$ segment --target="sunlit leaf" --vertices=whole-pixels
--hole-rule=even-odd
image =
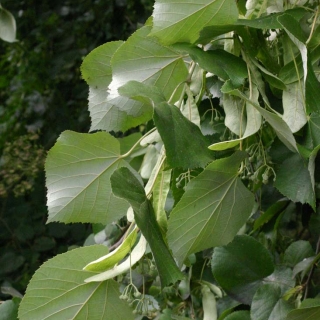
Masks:
[[[246,221],[250,214],[254,204],[254,196],[244,186],[238,176],[238,170],[241,163],[245,157],[244,153],[239,152],[230,157],[214,161],[206,167],[204,171],[195,178],[187,185],[186,190],[180,201],[172,211],[168,223],[168,234],[167,234],[169,245],[178,261],[180,265],[189,254],[212,247],[226,244],[231,241],[238,231]]]
[[[145,26],[134,33],[113,55],[111,60],[112,78],[108,91],[103,96],[102,93],[95,96],[95,90],[90,91],[89,100],[93,102],[89,106],[92,122],[91,130],[121,131],[125,131],[130,128],[138,125],[151,119],[152,115],[152,107],[148,104],[133,100],[119,95],[118,88],[133,80],[138,81],[144,84],[158,87],[162,92],[165,98],[169,99],[173,92],[187,77],[187,69],[181,55],[173,50],[163,46],[154,38],[147,37],[150,31],[150,27]],[[176,92],[176,97],[178,97],[181,91],[179,88]]]
[[[238,17],[238,12],[236,4],[234,1],[219,0],[204,0],[200,2],[190,1],[191,0],[186,1],[156,0],[154,7],[153,18],[153,24],[154,24],[151,35],[159,38],[163,43],[168,44],[179,42],[186,42],[193,43],[197,40],[199,33],[204,27],[212,25],[225,25],[234,23]]]
[[[84,319],[115,320],[134,319],[132,312],[126,303],[119,299],[119,286],[115,281],[111,280],[103,282],[89,283],[85,283],[84,280],[94,273],[82,270],[82,268],[91,261],[103,255],[107,252],[107,248],[101,245],[97,245],[74,249],[66,253],[57,256],[46,262],[38,269],[28,285],[26,293],[21,303],[19,310],[19,319],[24,320],[39,320],[50,319],[54,320],[69,319],[80,320]]]
[[[107,133],[103,132],[92,134],[82,134],[69,131],[65,131],[58,139],[54,146],[49,152],[46,162],[45,170],[46,168],[47,203],[49,211],[48,221],[59,221],[67,223],[74,222],[82,222],[101,223],[106,224],[114,221],[125,215],[128,207],[125,201],[115,197],[111,192],[110,177],[113,172],[120,167],[128,164],[120,158],[120,145],[117,139]]]

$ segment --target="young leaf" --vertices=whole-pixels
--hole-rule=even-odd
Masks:
[[[225,150],[234,147],[240,143],[244,139],[254,134],[259,130],[261,126],[262,120],[261,114],[247,101],[245,102],[246,114],[246,121],[243,121],[243,128],[241,125],[238,129],[241,134],[241,138],[228,141],[225,141],[211,145],[208,149],[215,150]],[[225,123],[227,121],[228,113],[230,118],[230,109],[229,111],[230,106],[227,105],[225,98],[231,98],[235,99],[236,98],[240,100],[238,103],[242,103],[244,102],[237,97],[235,97],[224,94],[223,106],[226,113]],[[252,95],[251,100],[258,104],[259,92],[255,86],[252,91]],[[244,116],[241,112],[237,119],[238,123],[240,123],[239,119],[244,118]],[[231,130],[227,124],[225,125]],[[236,109],[234,107],[233,113]],[[234,116],[234,122],[236,119]]]
[[[145,238],[141,235],[139,240],[135,247],[133,249],[128,258],[119,264],[108,270],[98,274],[90,277],[84,280],[84,282],[99,282],[111,279],[126,272],[131,268],[142,258],[146,251],[147,246],[147,242]]]
[[[16,41],[16,23],[14,18],[12,14],[0,5],[0,39],[11,43],[12,42]]]
[[[303,159],[299,154],[293,154],[291,157],[284,161],[281,165],[276,171],[276,180],[274,185],[280,192],[291,200],[295,202],[308,203],[311,207],[315,209],[315,193],[312,185],[310,173],[307,165]],[[293,167],[296,170],[292,170]]]
[[[231,243],[224,247],[219,247],[215,248],[212,258],[212,269],[214,277],[226,292],[235,299],[245,304],[250,304],[257,289],[262,282],[262,280],[273,272],[274,267],[270,253],[263,245],[253,238],[245,235],[241,236],[236,236]]]
[[[212,25],[225,25],[232,24],[238,19],[238,10],[235,1],[217,0],[206,0],[199,2],[190,1],[186,2],[180,0],[173,2],[170,0],[156,0],[154,7],[153,18],[153,28],[150,35],[158,37],[162,43],[169,44],[180,42],[186,42],[193,43],[197,40],[199,33],[204,27]]]
[[[92,125],[91,130],[121,131],[125,131],[130,128],[138,125],[151,119],[152,115],[152,107],[139,101],[135,101],[119,95],[118,88],[126,84],[128,81],[133,80],[149,85],[158,87],[162,91],[164,96],[169,99],[175,88],[187,78],[187,69],[181,55],[177,53],[172,49],[161,46],[155,38],[147,37],[150,31],[150,26],[145,26],[137,31],[114,53],[111,61],[112,73],[112,81],[109,86],[109,94],[105,93],[104,97],[97,96],[92,98],[93,103],[89,106],[92,119]],[[179,88],[176,92],[176,98],[180,94],[181,90]]]
[[[126,256],[134,245],[137,238],[137,228],[135,228],[127,237],[121,244],[118,248],[111,252],[87,264],[83,269],[83,270],[96,272],[100,272],[105,271],[112,268],[113,267]]]
[[[167,230],[167,215],[165,211],[165,205],[167,198],[168,193],[170,189],[171,174],[171,170],[168,170],[164,171],[160,171],[155,181],[152,200],[155,213],[156,219],[161,229],[164,233],[165,234]]]
[[[24,320],[37,320],[50,319],[54,320],[69,319],[73,319],[77,320],[84,319],[119,320],[134,318],[130,309],[126,303],[119,299],[119,286],[116,282],[112,280],[96,283],[84,283],[85,279],[93,273],[82,271],[83,266],[95,259],[103,255],[107,252],[107,247],[100,245],[78,248],[57,256],[43,264],[36,272],[29,284],[25,295],[20,305],[19,312],[19,319]]]
[[[100,132],[93,134],[82,134],[69,131],[64,131],[48,154],[45,167],[46,172],[47,202],[49,213],[48,222],[55,221],[59,221],[67,223],[74,222],[86,222],[107,224],[116,220],[124,216],[127,210],[128,206],[124,200],[114,197],[111,191],[110,178],[111,174],[119,167],[128,165],[125,161],[120,158],[120,145],[116,138],[105,132]]]
[[[293,306],[288,302],[282,299],[282,295],[281,288],[272,284],[267,283],[259,287],[253,298],[251,309],[251,318],[257,320],[270,320],[268,319],[277,320],[283,320],[288,313],[293,309]]]
[[[298,152],[297,144],[293,135],[289,127],[281,118],[278,114],[272,113],[262,108],[256,103],[252,101],[243,93],[239,89],[234,89],[228,80],[224,85],[221,90],[222,92],[232,94],[241,98],[250,103],[254,108],[258,110],[265,119],[272,126],[276,133],[279,139],[286,145],[288,149],[294,152]]]
[[[246,127],[246,119],[244,109],[245,111],[245,101],[236,96],[230,95],[225,93],[224,95],[223,93],[223,101],[222,99],[223,108],[225,112],[225,125],[228,129],[234,133],[239,136],[242,135]]]
[[[238,176],[238,170],[241,163],[245,159],[245,154],[241,152],[237,152],[229,158],[221,159],[215,161],[208,165],[203,172],[189,182],[186,188],[186,191],[177,205],[172,211],[168,223],[168,234],[167,234],[169,245],[178,261],[181,265],[189,254],[212,247],[226,244],[230,242],[249,217],[254,204],[254,196],[244,186]]]
[[[133,208],[136,223],[148,242],[151,249],[158,269],[162,287],[168,286],[170,284],[182,279],[182,274],[178,268],[162,236],[161,230],[158,224],[150,201],[147,199],[144,188],[131,171],[126,168],[120,168],[119,170],[115,171],[111,177],[111,182],[113,193],[117,196],[127,200]]]
[[[198,126],[188,120],[180,111],[177,107],[165,103],[161,103],[155,107],[154,114],[154,121],[156,126],[165,145],[168,165],[172,168],[179,167],[184,169],[188,169],[207,166],[205,165],[213,160],[213,153],[208,148],[209,143],[206,137],[203,136]]]

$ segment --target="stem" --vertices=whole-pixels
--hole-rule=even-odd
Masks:
[[[308,44],[312,37],[316,23],[319,13],[319,4],[316,12],[312,25],[311,29],[310,34],[306,42],[306,46]]]
[[[141,137],[132,147],[128,152],[120,156],[119,159],[122,159],[128,157],[140,143],[142,140],[156,130],[156,128],[157,127],[153,128]]]

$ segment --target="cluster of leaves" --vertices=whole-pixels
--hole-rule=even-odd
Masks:
[[[45,165],[49,222],[86,222],[103,225],[87,240],[96,243],[99,237],[105,243],[78,248],[58,256],[43,264],[31,280],[19,308],[20,320],[52,318],[57,319],[213,319],[318,319],[320,312],[318,261],[320,257],[319,213],[317,204],[320,178],[316,170],[318,165],[320,104],[319,90],[320,26],[318,1],[308,0],[295,1],[269,0],[227,1],[223,0],[183,1],[156,0],[152,17],[125,41],[112,41],[95,49],[84,59],[81,72],[89,87],[89,108],[92,134],[83,134],[70,131],[63,132],[49,153]],[[117,223],[120,236],[111,241],[106,232]],[[113,132],[127,132],[131,133],[121,138]]]
[[[0,286],[12,289],[1,289],[0,300],[9,299],[13,287],[23,294],[31,277],[43,262],[60,253],[66,252],[69,248],[83,245],[85,239],[93,228],[89,225],[79,224],[64,225],[56,223],[45,225],[46,213],[46,194],[43,170],[44,150],[50,148],[62,130],[69,128],[78,131],[87,131],[89,127],[89,117],[86,109],[88,88],[80,75],[80,65],[84,56],[99,44],[118,38],[125,39],[136,29],[139,24],[144,23],[152,8],[152,0],[102,1],[81,1],[75,5],[74,1],[45,1],[24,0],[18,1],[2,0],[0,11],[0,157],[0,183],[1,187],[0,208]],[[111,240],[117,236],[118,227],[107,233]],[[1,312],[0,318],[11,319],[6,312]],[[7,306],[15,307],[18,305],[7,302]],[[32,140],[36,134],[39,138]]]

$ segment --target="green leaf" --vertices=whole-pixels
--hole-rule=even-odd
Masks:
[[[303,70],[303,65],[301,56],[299,55],[298,57],[283,66],[279,72],[279,77],[285,84],[289,84],[290,83],[295,82],[302,78],[304,73]],[[320,46],[318,46],[310,52],[310,57],[308,57],[308,69],[309,67],[309,62],[313,65],[317,63],[319,58],[320,58]]]
[[[93,134],[81,134],[70,131],[66,131],[61,134],[53,148],[49,151],[45,167],[46,172],[47,202],[49,213],[48,222],[57,221],[68,223],[73,222],[86,222],[107,224],[116,220],[125,215],[128,207],[126,202],[113,196],[109,179],[112,173],[119,167],[128,165],[120,156],[120,145],[116,138],[105,132],[100,132]]]
[[[307,320],[305,319],[312,320],[318,320],[320,316],[320,300],[318,299],[305,299],[301,304],[300,308],[298,309],[293,310],[287,315],[286,320]]]
[[[214,277],[226,292],[234,299],[246,304],[250,304],[257,289],[265,278],[273,272],[274,268],[271,256],[268,250],[263,247],[263,245],[253,238],[245,235],[241,236],[236,236],[231,243],[224,247],[218,247],[214,249],[214,253],[212,257],[212,269]]]
[[[113,267],[127,255],[131,250],[134,245],[137,238],[137,228],[135,228],[127,237],[121,244],[120,246],[113,251],[91,262],[84,267],[83,270],[96,272],[100,272],[105,271]]]
[[[313,256],[315,254],[310,243],[308,241],[300,240],[292,243],[286,250],[284,254],[284,258],[283,259],[285,264],[291,267],[293,267],[298,263],[306,258]]]
[[[288,206],[289,202],[284,200],[280,200],[273,204],[259,217],[255,220],[254,224],[253,231],[255,231],[262,226],[272,219],[275,215],[279,214],[284,211],[287,206]]]
[[[283,11],[265,16],[255,19],[247,20],[249,19],[238,19],[234,24],[220,25],[216,25],[205,27],[201,30],[200,35],[196,42],[204,44],[208,43],[216,37],[220,35],[225,34],[231,31],[237,31],[242,30],[243,26],[259,29],[283,29],[282,25],[278,22],[277,18],[281,15],[283,15]],[[306,9],[298,7],[284,11],[292,16],[299,21],[306,13]],[[317,45],[316,39],[313,43],[314,46]]]
[[[12,14],[0,5],[0,39],[11,43],[16,41],[16,23],[14,18]]]
[[[295,82],[287,85],[287,89],[283,91],[283,95],[282,97],[284,113],[282,118],[288,125],[292,132],[296,132],[300,130],[307,122],[306,109],[304,97],[304,91],[303,84],[299,81],[300,82]]]
[[[293,308],[291,304],[284,300],[282,298],[281,288],[272,284],[265,284],[260,286],[254,296],[251,307],[251,318],[257,320],[283,320],[286,316]]]
[[[302,29],[298,21],[294,19],[291,15],[287,14],[285,14],[278,17],[278,20],[280,24],[281,24],[291,40],[298,48],[300,52],[302,60],[303,71],[304,75],[304,85],[305,86],[308,70],[307,65],[308,67],[308,53],[307,48],[305,44],[307,39],[305,34]],[[303,88],[303,93],[305,93],[305,87],[304,87]]]
[[[310,173],[307,165],[304,160],[299,154],[294,154],[283,162],[276,171],[276,180],[274,185],[280,192],[291,200],[295,202],[308,203],[311,207],[315,209],[315,193],[313,189]],[[292,168],[296,168],[293,171]]]
[[[107,253],[107,247],[100,245],[78,248],[57,256],[43,264],[36,272],[28,285],[26,293],[20,305],[19,312],[19,320],[39,320],[50,319],[54,320],[69,319],[79,320],[84,319],[119,320],[134,318],[130,309],[126,303],[119,299],[119,286],[116,282],[112,280],[96,283],[85,283],[84,280],[93,273],[81,270],[82,268],[91,261]]]
[[[165,145],[168,165],[172,168],[179,167],[185,169],[189,169],[206,166],[207,163],[212,161],[214,157],[212,151],[208,150],[209,143],[206,137],[203,136],[198,126],[188,120],[177,107],[165,103],[161,103],[155,107],[154,114],[154,122]]]
[[[297,145],[294,137],[290,129],[286,123],[282,119],[278,114],[272,113],[260,107],[258,104],[251,100],[243,93],[239,90],[232,87],[231,83],[228,80],[224,85],[221,90],[223,93],[227,93],[232,94],[241,98],[250,103],[254,108],[258,110],[265,119],[272,127],[275,131],[279,139],[286,145],[288,149],[294,152],[298,152]]]
[[[111,177],[111,182],[113,193],[117,196],[127,200],[133,208],[135,219],[137,225],[148,242],[151,249],[158,269],[162,287],[168,286],[170,284],[182,279],[182,274],[175,263],[173,258],[162,236],[161,230],[157,222],[151,203],[147,198],[144,189],[142,185],[128,168],[120,168],[119,170],[115,171]]]
[[[184,43],[180,43],[173,45],[173,49],[174,48],[188,53],[194,61],[198,63],[201,68],[216,75],[220,78],[224,80],[230,79],[232,83],[236,88],[242,85],[244,81],[248,76],[247,67],[244,61],[240,58],[224,50],[219,49],[213,50],[204,51],[199,47]]]
[[[295,277],[300,273],[301,273],[301,277],[299,278],[303,279],[308,271],[311,269],[315,262],[316,258],[316,257],[313,256],[313,257],[306,258],[295,265],[293,269],[293,277]]]
[[[21,299],[17,298],[13,298],[12,300],[1,301],[0,308],[0,320],[17,320],[18,318],[18,309]]]
[[[241,310],[243,311],[238,311],[231,313],[231,314],[224,318],[224,320],[251,320],[250,316],[250,312],[249,311]]]
[[[246,119],[241,109],[238,115],[233,113],[237,110],[235,106],[232,111],[228,104],[229,100],[236,102],[238,100],[230,100],[233,99],[239,99],[238,103],[243,105],[243,101],[236,97],[231,96],[227,94],[224,94],[223,105],[226,115],[225,122],[227,127],[232,131],[230,127],[232,127],[227,125],[227,122],[231,120],[227,119],[232,116],[232,122],[240,124],[239,119],[244,119],[238,129],[236,125],[233,125],[234,128],[237,128],[238,132],[241,137],[233,140],[220,142],[209,146],[209,149],[214,150],[225,150],[233,147],[239,144],[243,139],[247,138],[256,133],[260,129],[262,121],[261,115],[249,102],[245,101],[246,111]],[[256,103],[258,103],[259,93],[255,86],[252,91],[252,100]],[[245,107],[242,105],[242,109]]]
[[[212,25],[225,25],[232,24],[238,19],[238,10],[235,1],[217,0],[205,0],[200,2],[190,1],[183,1],[179,0],[174,2],[170,0],[156,0],[154,7],[153,18],[153,28],[150,35],[158,37],[162,43],[169,44],[180,42],[185,42],[194,43],[199,36],[199,33],[204,27]]]
[[[315,112],[320,113],[320,89],[319,91],[320,84],[316,76],[309,58],[308,60],[307,67],[308,67],[305,88],[305,95],[306,111],[308,114],[312,112]]]
[[[228,129],[234,133],[239,136],[243,133],[246,127],[246,119],[244,113],[245,107],[245,103],[243,100],[236,96],[231,95],[224,93],[222,102],[223,108],[225,112],[225,125]]]
[[[256,59],[250,59],[250,60],[263,74],[263,76],[270,85],[281,90],[286,90],[286,86],[281,79],[277,77],[257,62]]]
[[[109,86],[109,94],[105,93],[104,97],[94,99],[94,103],[89,107],[92,120],[92,125],[91,130],[121,131],[125,131],[151,119],[153,110],[150,105],[124,97],[119,95],[118,88],[132,80],[140,82],[144,84],[158,87],[162,92],[166,99],[170,98],[176,87],[177,87],[186,80],[188,73],[186,66],[181,55],[170,48],[162,46],[155,38],[147,37],[150,31],[150,26],[145,26],[134,33],[114,54],[111,60],[112,74],[112,81]],[[174,98],[178,99],[182,89],[182,87],[175,91]]]
[[[113,41],[102,45],[96,48],[87,55],[82,62],[80,70],[83,78],[87,83],[90,87],[101,90],[106,90],[111,82],[112,80],[112,72],[110,62],[113,55],[119,48],[125,42],[121,41]]]
[[[89,109],[92,122],[91,127],[93,131],[97,123],[101,117],[101,113],[105,106],[105,100],[107,99],[108,93],[107,89],[112,80],[111,59],[115,52],[123,45],[124,41],[114,41],[102,45],[95,49],[86,56],[81,66],[81,70],[82,76],[89,85]]]
[[[166,99],[162,92],[158,87],[149,85],[136,81],[130,81],[118,89],[119,94],[126,97],[139,101],[143,103],[152,105],[160,103],[166,101]]]
[[[168,234],[167,234],[169,245],[178,261],[180,265],[189,254],[203,250],[211,247],[224,245],[230,242],[249,217],[254,205],[254,196],[244,186],[238,176],[238,170],[241,163],[245,158],[245,153],[238,152],[228,158],[220,159],[215,161],[208,165],[203,172],[189,182],[185,192],[180,201],[172,211],[168,223]]]
[[[309,135],[311,136],[313,147],[320,145],[320,115],[317,113],[311,113],[308,120],[308,125]]]

